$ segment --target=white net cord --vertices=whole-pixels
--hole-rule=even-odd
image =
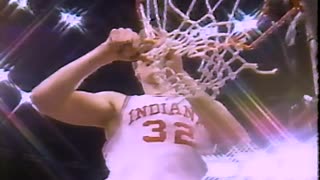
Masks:
[[[144,32],[146,37],[152,39],[161,34],[165,37],[165,41],[159,46],[145,53],[146,57],[154,61],[156,66],[163,65],[165,60],[165,56],[172,50],[179,56],[191,58],[200,58],[202,62],[197,71],[201,74],[200,78],[194,78],[195,82],[198,84],[198,88],[207,91],[214,99],[219,93],[219,89],[225,85],[226,81],[235,79],[240,72],[245,69],[250,69],[261,74],[274,74],[276,69],[269,71],[260,71],[257,64],[248,62],[239,54],[248,47],[246,44],[248,39],[248,35],[246,31],[236,31],[235,13],[239,11],[238,7],[240,0],[236,0],[229,16],[228,20],[217,20],[215,13],[224,0],[220,0],[213,4],[208,0],[192,0],[189,5],[188,9],[184,11],[180,9],[174,4],[173,0],[146,0],[145,4],[140,4],[139,8],[143,25]],[[169,83],[171,88],[176,89],[179,94],[186,95],[190,95],[195,91],[190,87],[186,87],[181,84],[181,78],[176,75],[172,74],[170,78],[175,78],[176,80]],[[196,19],[192,19],[191,15],[196,9],[197,2],[204,2],[206,7],[207,13]],[[168,15],[169,11],[179,19],[179,24],[173,28],[169,26],[168,19]],[[163,75],[167,69],[163,68]]]

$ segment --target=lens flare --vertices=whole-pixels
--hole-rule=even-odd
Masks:
[[[29,5],[29,1],[27,0],[9,0],[8,5],[9,6],[15,5],[17,6],[16,9],[18,10],[22,10],[27,11],[31,13],[33,13]]]
[[[72,29],[75,29],[81,32],[81,33],[85,33],[84,23],[84,19],[83,17],[86,13],[87,12],[80,9],[74,9],[70,10],[64,9],[59,9],[60,11],[60,19],[58,23],[54,29],[56,29],[62,32],[62,33],[66,33],[68,31]]]

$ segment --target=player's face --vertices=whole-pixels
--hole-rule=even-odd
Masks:
[[[159,85],[161,82],[161,78],[160,80],[159,73],[160,69],[157,67],[151,66],[151,62],[147,62],[137,61],[136,65],[137,65],[135,69],[135,73],[138,78],[142,83],[146,83],[155,85]]]

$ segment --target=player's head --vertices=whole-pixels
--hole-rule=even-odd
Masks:
[[[150,65],[153,63],[151,62],[147,62],[137,61],[132,63],[132,66],[135,73],[135,75],[142,84],[158,85],[161,83],[158,74],[160,69],[157,67]]]
[[[133,62],[132,64],[133,70],[134,68],[135,75],[141,84],[146,94],[161,94],[167,91],[168,88],[164,85],[166,84],[159,74],[160,72],[160,68],[152,65],[152,62],[148,62],[136,61],[138,62]]]

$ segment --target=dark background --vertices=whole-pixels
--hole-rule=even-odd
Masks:
[[[112,28],[129,27],[138,32],[140,28],[135,9],[135,2],[131,0],[45,0],[29,0],[33,13],[22,10],[17,10],[15,5],[8,6],[8,0],[0,0],[0,56],[1,68],[7,68],[14,67],[9,76],[9,81],[0,81],[0,180],[14,180],[18,179],[29,180],[100,180],[106,177],[108,173],[102,158],[101,149],[105,140],[103,130],[92,128],[70,126],[40,115],[30,104],[23,104],[14,115],[9,114],[20,101],[21,97],[19,91],[12,85],[13,83],[26,92],[30,91],[43,80],[62,66],[78,58],[104,41]],[[229,96],[237,96],[245,99],[239,88],[239,84],[255,93],[258,98],[286,124],[290,107],[299,102],[304,94],[314,96],[313,91],[311,67],[303,27],[298,25],[298,31],[296,45],[289,47],[285,45],[284,38],[287,28],[286,24],[272,34],[268,39],[255,49],[243,54],[250,62],[258,62],[262,69],[279,68],[279,74],[266,76],[257,75],[251,72],[243,72],[235,82],[229,82],[223,89],[219,98],[250,131],[251,127]],[[81,87],[82,90],[94,92],[105,90],[113,90],[128,94],[141,94],[142,90],[135,78],[130,64],[122,62],[117,62],[102,68],[87,79]],[[84,26],[87,32],[81,33],[76,30],[71,30],[64,34],[54,28],[59,20],[59,11],[61,7],[68,9],[77,8],[86,10]],[[270,18],[277,19],[282,16],[287,9],[282,3],[270,5]],[[262,1],[242,0],[242,6],[246,12],[260,6]],[[249,133],[259,143],[263,144],[265,139],[253,130]],[[186,64],[186,69],[191,65]]]

